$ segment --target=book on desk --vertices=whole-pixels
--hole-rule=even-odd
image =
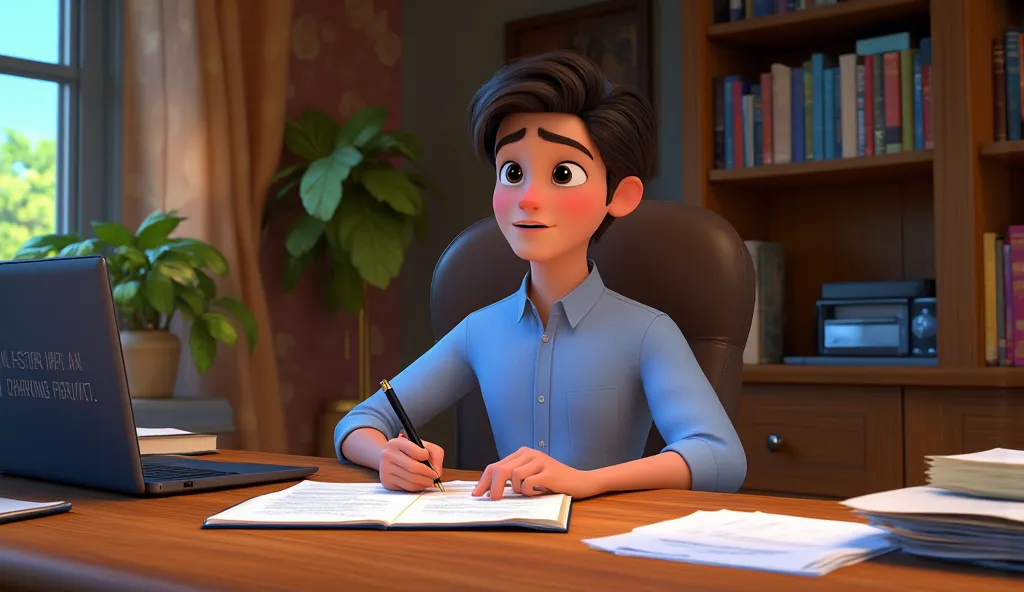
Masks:
[[[378,483],[335,483],[307,480],[281,491],[256,497],[234,506],[206,519],[202,528],[299,529],[391,529],[446,530],[474,528],[502,528],[567,533],[571,514],[572,497],[562,494],[527,496],[516,494],[508,486],[500,500],[470,495],[477,482],[453,481],[444,483],[445,492],[430,490],[419,493],[388,490]]]
[[[20,500],[0,497],[0,524],[43,517],[70,511],[72,503],[64,501],[38,502]]]
[[[141,455],[167,454],[174,455],[183,455],[206,454],[215,452],[217,447],[217,436],[213,434],[200,434],[174,428],[145,428],[137,427],[136,431]]]

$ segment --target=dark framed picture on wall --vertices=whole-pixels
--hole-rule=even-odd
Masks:
[[[507,23],[505,29],[505,59],[509,59],[537,54],[557,49],[576,51],[594,60],[605,72],[613,82],[634,85],[654,105],[651,23],[651,0],[608,0],[574,9],[547,14]]]

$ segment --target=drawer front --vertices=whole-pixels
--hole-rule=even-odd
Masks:
[[[925,456],[972,453],[995,448],[1024,449],[1024,390],[991,388],[946,388],[906,387],[905,392],[906,453],[906,486],[926,485],[926,469]]]
[[[744,490],[814,496],[847,497],[901,487],[903,483],[903,438],[901,389],[897,387],[874,387],[815,385],[754,385],[746,384],[742,394],[737,430],[745,448],[748,466]]]

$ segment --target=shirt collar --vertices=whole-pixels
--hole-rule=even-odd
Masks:
[[[588,260],[589,274],[583,282],[567,295],[553,305],[552,312],[562,309],[570,326],[574,329],[586,314],[591,310],[605,290],[605,286],[598,271],[597,266],[592,260]],[[521,321],[527,310],[533,306],[527,295],[530,276],[530,272],[528,271],[514,297],[515,302],[516,322]]]

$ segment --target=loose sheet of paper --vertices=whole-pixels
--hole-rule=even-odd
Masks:
[[[368,521],[388,523],[413,501],[419,494],[387,490],[378,483],[332,483],[307,480],[282,491],[254,498],[211,517],[208,522],[275,523],[302,524],[325,524]]]
[[[928,486],[917,486],[870,494],[843,501],[843,504],[856,510],[873,514],[899,514],[903,515],[926,514],[982,518],[994,518],[1019,522],[1024,522],[1024,504],[1017,501],[1007,501],[977,497]]]
[[[562,496],[553,495],[525,496],[514,493],[511,487],[506,487],[502,499],[495,501],[486,496],[474,497],[470,494],[478,482],[462,481],[444,482],[446,492],[432,491],[425,494],[399,518],[398,522],[402,524],[444,524],[467,523],[487,523],[512,520],[548,520],[557,518],[562,504]]]
[[[59,506],[66,503],[62,501],[44,502],[33,502],[0,497],[0,516],[53,507]]]
[[[821,520],[756,512],[737,512],[721,510],[716,512],[699,511],[685,517],[637,528],[628,533],[583,541],[588,545],[611,553],[712,565],[753,569],[803,575],[823,575],[833,570],[895,549],[884,530],[853,522]]]

